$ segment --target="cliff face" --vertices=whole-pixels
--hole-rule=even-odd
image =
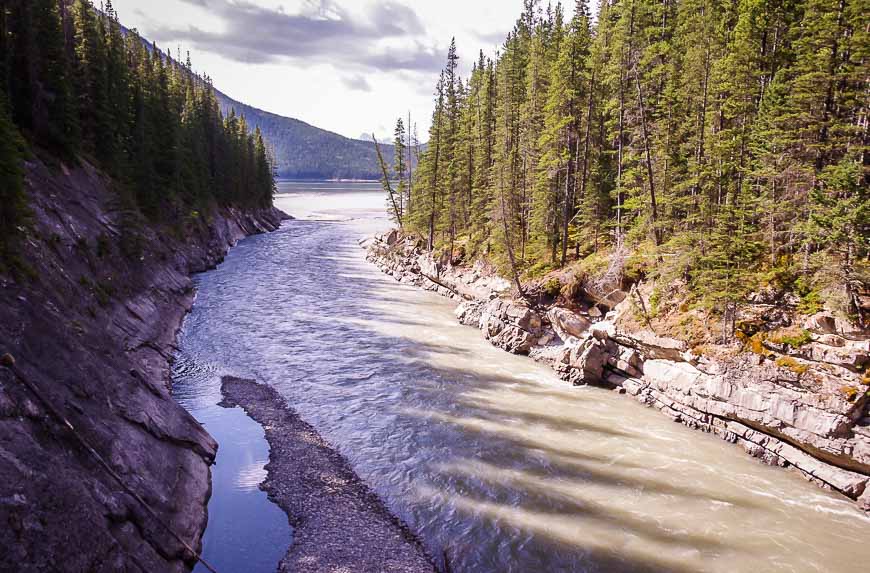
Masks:
[[[377,238],[368,245],[369,259],[394,278],[461,301],[455,314],[462,323],[479,328],[490,342],[506,351],[523,354],[551,365],[562,378],[575,384],[599,384],[627,394],[690,427],[714,433],[770,464],[793,468],[812,481],[856,500],[863,509],[870,511],[870,385],[866,370],[870,364],[870,337],[860,332],[837,333],[833,318],[816,316],[805,324],[811,337],[795,347],[761,338],[750,340],[752,351],[736,351],[695,355],[683,341],[664,337],[626,318],[633,300],[642,294],[615,291],[587,294],[589,303],[573,310],[557,307],[533,308],[509,298],[511,284],[480,269],[444,266],[417,248],[413,240],[402,241],[395,233]]]
[[[217,444],[193,418],[171,398],[169,384],[169,365],[176,333],[194,298],[190,275],[216,265],[235,242],[246,235],[277,229],[282,216],[277,210],[246,213],[226,208],[209,215],[190,213],[185,238],[148,225],[136,214],[122,208],[109,180],[88,166],[57,172],[37,162],[27,164],[27,184],[33,217],[19,250],[28,277],[0,276],[0,352],[14,356],[17,375],[9,368],[0,368],[0,521],[0,570],[33,571],[184,571],[193,563],[184,543],[198,550],[206,519],[206,504],[210,491],[209,465],[213,462]],[[130,489],[123,488],[82,444],[89,444]],[[70,421],[75,432],[61,424],[52,407]]]

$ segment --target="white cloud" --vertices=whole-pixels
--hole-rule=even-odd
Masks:
[[[481,48],[492,55],[512,27],[522,8],[521,0],[194,0],[112,0],[123,23],[166,48],[190,50],[195,68],[210,75],[219,89],[244,103],[353,137],[375,130],[380,133],[410,111],[423,139],[431,118],[433,89],[452,36],[456,36],[463,76],[467,75]]]

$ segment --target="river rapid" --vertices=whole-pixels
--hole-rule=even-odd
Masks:
[[[174,379],[176,396],[220,442],[204,555],[223,571],[272,571],[293,538],[285,517],[257,488],[269,453],[260,428],[239,411],[219,408],[221,374],[250,377],[274,386],[305,419],[346,456],[354,469],[419,536],[437,563],[447,556],[452,572],[635,571],[714,572],[845,572],[866,570],[870,561],[870,520],[846,499],[824,491],[788,471],[764,465],[717,438],[691,430],[630,399],[602,389],[570,387],[546,367],[491,347],[476,329],[458,325],[453,315],[454,302],[395,282],[367,263],[357,240],[390,226],[384,215],[384,197],[376,184],[280,183],[277,206],[298,218],[274,233],[242,240],[217,270],[197,276],[198,298],[180,336]]]

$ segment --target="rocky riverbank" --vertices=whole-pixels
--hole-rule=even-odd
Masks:
[[[283,216],[278,210],[244,211],[226,208],[186,214],[185,234],[150,224],[123,203],[110,180],[93,168],[50,168],[37,161],[28,163],[26,179],[32,216],[18,255],[22,263],[15,273],[0,274],[0,352],[14,356],[17,374],[0,367],[0,518],[0,571],[187,571],[194,561],[186,545],[198,550],[207,519],[206,503],[210,494],[209,466],[214,460],[216,444],[203,428],[171,397],[168,372],[177,330],[195,298],[190,275],[215,266],[241,237],[277,229]],[[83,444],[91,446],[123,483],[123,487]],[[75,429],[67,428],[51,410],[59,412]]]
[[[222,382],[225,407],[241,406],[252,418],[263,426],[270,449],[270,460],[266,468],[268,476],[262,486],[272,500],[286,512],[294,528],[292,545],[278,567],[281,572],[317,573],[329,571],[412,573],[436,570],[419,541],[402,522],[392,515],[379,498],[355,474],[344,457],[322,439],[312,427],[300,419],[281,396],[271,387],[247,380],[225,377]]]
[[[368,259],[395,279],[458,300],[457,317],[461,323],[478,328],[491,343],[507,351],[548,363],[562,378],[574,384],[595,384],[615,389],[663,412],[676,422],[720,436],[768,464],[794,468],[810,481],[848,496],[870,512],[870,379],[867,374],[869,336],[823,313],[807,319],[800,332],[807,337],[798,344],[769,337],[753,337],[744,348],[712,348],[709,353],[692,349],[682,340],[662,336],[630,319],[634,306],[645,306],[642,289],[625,292],[617,288],[583,291],[575,308],[542,305],[534,307],[511,298],[511,283],[481,267],[456,267],[433,259],[410,238],[404,239],[394,232],[367,241]]]

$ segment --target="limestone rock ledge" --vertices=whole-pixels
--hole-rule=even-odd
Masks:
[[[693,355],[682,341],[661,337],[648,330],[621,332],[618,317],[628,303],[618,304],[626,297],[615,297],[612,311],[603,317],[596,311],[583,316],[564,308],[533,309],[510,298],[510,283],[478,266],[464,269],[434,260],[410,239],[403,239],[395,232],[367,241],[368,259],[395,279],[460,301],[455,314],[461,323],[479,328],[491,343],[509,352],[526,355],[551,365],[560,377],[574,384],[593,384],[611,387],[663,412],[675,421],[719,436],[769,464],[796,469],[806,478],[826,488],[833,489],[856,501],[862,509],[870,511],[870,389],[866,372],[870,347],[867,336],[848,339],[817,329],[813,342],[797,351],[767,349],[765,354],[739,353],[725,359]]]
[[[39,392],[36,396],[8,368],[0,368],[0,536],[0,571],[188,571],[193,563],[191,553],[159,524],[163,521],[191,547],[198,549],[207,518],[206,505],[211,489],[209,468],[215,457],[216,442],[170,395],[169,374],[176,333],[195,296],[190,275],[214,266],[241,237],[278,228],[283,215],[276,210],[245,211],[226,209],[190,214],[185,237],[152,225],[124,206],[111,181],[92,168],[49,167],[35,160],[27,165],[26,178],[32,217],[18,254],[26,266],[17,276],[0,272],[0,352],[14,356],[18,370]],[[45,402],[61,412],[122,480],[156,512],[157,521],[101,467],[51,412]]]

